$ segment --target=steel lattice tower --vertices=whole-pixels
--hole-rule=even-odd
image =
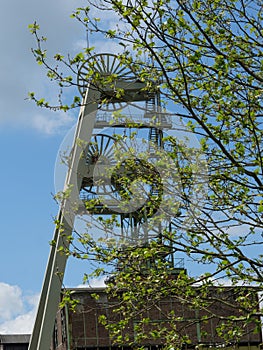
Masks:
[[[66,177],[64,190],[66,191],[70,188],[70,195],[65,197],[62,201],[58,215],[58,224],[55,230],[53,240],[54,244],[51,248],[41,294],[37,315],[30,344],[29,350],[48,350],[50,345],[56,312],[59,304],[63,277],[68,256],[59,253],[59,248],[69,249],[69,242],[64,238],[72,234],[76,212],[72,210],[72,206],[81,206],[81,201],[96,196],[98,189],[93,177],[97,158],[106,155],[110,157],[111,146],[114,142],[114,136],[102,132],[112,125],[107,113],[109,109],[116,110],[123,108],[126,103],[136,102],[145,104],[144,124],[139,126],[147,129],[149,145],[154,145],[159,148],[163,148],[163,128],[169,129],[171,125],[160,111],[160,96],[157,90],[153,92],[147,91],[146,84],[138,80],[131,69],[122,65],[117,56],[109,54],[99,54],[92,57],[81,66],[78,77],[78,84],[83,100],[79,115],[70,158],[70,164]],[[130,213],[119,213],[121,225],[121,234],[132,239],[145,234],[145,224],[143,233],[142,226],[147,220],[147,216],[142,215],[142,211],[137,211]],[[114,83],[104,84],[96,83],[91,79],[87,81],[87,75],[90,67],[104,79],[114,75]],[[98,210],[101,215],[110,215],[116,212],[115,208],[109,204],[106,208],[94,207],[94,216]],[[152,196],[159,197],[158,188],[152,186],[150,191]],[[114,124],[115,128],[125,128],[125,123]],[[93,129],[103,129],[99,134],[93,136]],[[99,112],[104,106],[106,110],[104,119]],[[116,92],[120,89],[124,93],[116,98]],[[149,149],[149,155],[154,154],[154,147]],[[83,157],[83,145],[86,145],[84,151],[86,157]],[[119,187],[114,183],[115,191]]]

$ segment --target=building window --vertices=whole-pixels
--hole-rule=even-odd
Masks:
[[[64,309],[62,309],[61,312],[61,329],[62,339],[62,343],[65,343],[67,339],[66,326],[66,319]]]
[[[55,350],[58,346],[58,330],[57,319],[55,319],[55,322],[53,336],[53,346]]]

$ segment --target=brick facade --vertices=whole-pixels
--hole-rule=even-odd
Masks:
[[[113,309],[116,305],[117,301],[108,297],[104,288],[92,289],[76,289],[72,290],[72,297],[80,301],[74,313],[66,308],[58,311],[51,350],[107,349],[112,348],[116,348],[110,339],[108,331],[99,323],[99,316],[105,314],[109,320],[113,321],[122,316],[119,314],[113,313]],[[225,347],[223,340],[215,331],[217,325],[223,322],[223,318],[230,315],[241,316],[242,314],[236,303],[231,299],[233,292],[231,288],[224,287],[223,293],[220,288],[220,299],[229,301],[226,303],[216,301],[211,304],[209,308],[209,317],[207,321],[203,321],[202,318],[206,313],[204,311],[194,310],[187,305],[182,303],[176,296],[170,296],[159,301],[149,309],[145,315],[150,320],[148,325],[143,325],[145,332],[158,324],[168,327],[167,316],[173,309],[175,316],[183,318],[176,325],[176,330],[181,336],[186,335],[190,337],[192,344],[184,348],[195,348],[199,343],[199,348],[207,348],[213,349],[215,344],[221,344],[220,347]],[[255,331],[255,325],[253,322],[246,326],[243,326],[244,334],[239,341],[238,349],[259,349],[262,341],[262,337],[261,333]],[[149,339],[143,341],[139,344],[148,348],[155,349],[162,346],[162,340],[152,340],[149,335]],[[136,326],[140,325],[140,320],[133,320],[124,330],[136,340]],[[122,343],[122,349],[128,349],[129,347]],[[98,300],[92,296],[94,293],[98,295]],[[212,293],[217,293],[217,289],[213,288]],[[235,349],[234,345],[228,349]],[[211,314],[218,315],[212,318]],[[233,338],[233,344],[237,342]]]

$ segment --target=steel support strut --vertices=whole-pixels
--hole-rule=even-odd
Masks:
[[[81,168],[81,157],[83,149],[82,143],[87,144],[90,142],[96,118],[97,111],[100,98],[100,93],[97,89],[88,88],[80,112],[74,138],[72,151],[70,160],[70,164],[65,182],[64,190],[70,189],[69,193],[63,201],[60,208],[58,216],[58,223],[55,230],[53,240],[54,244],[51,248],[48,262],[43,283],[39,304],[34,327],[29,346],[29,350],[46,350],[50,349],[54,323],[60,300],[63,277],[65,271],[67,259],[67,255],[59,252],[61,247],[66,250],[69,248],[69,242],[66,238],[71,235],[74,226],[75,212],[74,208],[78,203],[79,195],[83,174]]]

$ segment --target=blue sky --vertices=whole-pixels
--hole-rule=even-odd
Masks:
[[[82,47],[84,34],[80,25],[69,18],[71,11],[76,7],[76,2],[72,0],[41,1],[37,0],[3,0],[1,4],[0,19],[0,43],[1,47],[0,66],[0,153],[1,165],[0,180],[1,252],[0,259],[1,263],[0,276],[0,333],[17,333],[30,331],[33,318],[34,310],[41,287],[49,252],[49,242],[52,238],[53,232],[53,217],[57,214],[58,208],[52,197],[54,190],[54,166],[59,146],[67,132],[76,121],[76,111],[67,114],[54,113],[38,108],[31,102],[25,100],[29,91],[35,91],[39,96],[43,95],[48,98],[53,98],[52,91],[42,68],[36,64],[30,50],[35,45],[34,40],[27,27],[35,20],[40,23],[42,33],[49,38],[47,46],[51,54],[57,51],[64,52],[76,52]],[[77,7],[82,3],[78,1]]]

